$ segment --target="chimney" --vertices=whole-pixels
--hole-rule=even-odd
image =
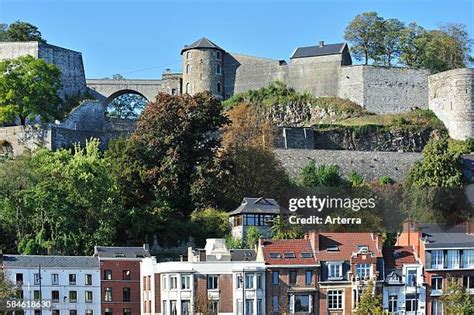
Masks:
[[[319,41],[319,47],[324,47],[324,41]]]
[[[317,231],[313,230],[311,232],[310,230],[306,236],[306,239],[309,239],[311,246],[314,252],[318,252],[319,250],[319,234]]]
[[[464,223],[466,230],[466,234],[470,235],[474,235],[474,222],[472,221],[468,220],[464,222]]]

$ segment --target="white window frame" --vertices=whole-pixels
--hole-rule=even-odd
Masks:
[[[431,288],[432,291],[442,291],[443,289],[443,277],[439,277],[435,276],[437,277],[431,277],[431,286],[432,284]],[[440,283],[440,288],[435,288],[433,287],[432,283],[433,285],[433,280],[436,280],[436,284]]]
[[[441,315],[443,314],[443,310],[442,303],[437,299],[433,299],[431,302],[431,315]]]
[[[177,290],[178,288],[178,277],[177,275],[173,275],[171,276],[170,277],[170,290]]]
[[[191,288],[191,275],[181,275],[181,289],[184,290],[190,290]]]
[[[188,64],[187,64],[185,69],[185,73],[187,74],[191,74],[192,72],[192,65]]]
[[[40,274],[38,273],[34,273],[34,285],[39,285],[40,283]]]
[[[246,290],[250,290],[255,289],[255,274],[253,273],[246,273],[245,276],[245,288]]]
[[[344,290],[342,289],[335,289],[333,290],[328,290],[327,293],[327,309],[330,310],[339,310],[344,309]],[[333,303],[335,302],[336,304],[334,308],[334,305],[331,305],[331,302]],[[333,300],[331,301],[331,298],[337,300]]]
[[[398,310],[398,296],[396,295],[390,295],[388,298],[388,313],[391,314],[397,314]]]
[[[341,279],[343,278],[342,265],[343,265],[342,262],[329,262],[327,263],[328,271],[328,278],[329,280],[334,279]],[[337,274],[332,274],[332,272],[333,271]],[[334,267],[336,269],[331,269]]]
[[[431,268],[434,269],[443,269],[444,267],[444,254],[443,250],[433,250],[431,253]]]
[[[54,273],[52,274],[51,275],[51,281],[52,285],[59,285],[59,275],[58,273]]]
[[[207,289],[210,290],[218,290],[219,288],[218,279],[218,275],[208,275],[207,278]],[[210,280],[215,278],[216,279],[215,282],[216,286],[214,288],[214,280]],[[212,289],[209,284],[211,283],[213,284],[212,287],[213,285]]]
[[[468,249],[470,250],[464,250],[463,253],[463,268],[474,268],[474,250],[472,249]]]
[[[410,281],[412,277],[410,272],[415,272],[414,276],[415,280],[415,284],[417,284],[417,277],[418,273],[417,269],[411,268],[407,268],[406,273],[406,279],[405,284],[409,286],[412,286],[412,282]]]
[[[447,259],[448,259],[447,264],[448,262],[448,269],[459,269],[460,267],[460,251],[458,250],[448,250]]]
[[[372,265],[367,263],[363,263],[361,264],[356,264],[356,273],[357,277],[361,279],[370,278],[372,273]]]

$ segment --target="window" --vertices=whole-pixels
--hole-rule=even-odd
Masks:
[[[301,258],[312,258],[313,256],[313,254],[308,252],[302,252],[301,254]]]
[[[19,289],[18,291],[17,289],[16,296],[17,298],[21,300],[24,299],[24,294],[23,290]]]
[[[51,274],[51,281],[52,285],[58,285],[59,283],[59,274],[53,273],[55,274]]]
[[[473,290],[474,288],[474,276],[464,276],[463,279],[463,285],[466,289],[470,289]]]
[[[371,264],[356,264],[356,273],[358,278],[361,279],[369,278],[371,274]]]
[[[221,84],[219,81],[217,84],[217,92],[220,93],[222,92],[221,85]]]
[[[310,312],[310,296],[308,295],[295,295],[294,300],[294,311],[297,312],[306,312],[306,313]]]
[[[260,274],[257,274],[257,289],[262,289],[262,274],[258,273]]]
[[[186,74],[190,74],[191,73],[191,69],[192,69],[191,65],[187,64],[186,67]]]
[[[312,284],[312,280],[313,272],[310,270],[306,270],[305,275],[305,283],[308,287],[309,286]]]
[[[113,311],[112,308],[105,308],[104,314],[105,313],[104,315],[113,315]]]
[[[166,290],[167,286],[167,277],[163,275],[161,279],[161,285],[163,290]]]
[[[69,315],[77,315],[77,310],[70,310],[69,313]]]
[[[131,289],[128,287],[124,287],[123,290],[123,302],[130,302],[131,296]]]
[[[77,291],[69,291],[69,302],[72,303],[76,303],[77,301]]]
[[[85,285],[92,285],[92,274],[85,274]]]
[[[237,276],[237,289],[238,289],[242,288],[243,278],[242,280],[242,276],[243,275],[239,274]]]
[[[279,299],[278,295],[274,295],[272,301],[273,310],[274,314],[278,314],[279,308]]]
[[[432,255],[431,260],[431,265],[432,269],[442,269],[443,267],[444,262],[443,251],[441,250],[436,250],[431,252]]]
[[[292,285],[296,285],[297,277],[297,271],[295,270],[291,270],[289,273],[289,284]]]
[[[58,303],[59,301],[59,291],[55,290],[54,289],[51,293],[51,298],[53,303]]]
[[[342,309],[343,294],[343,290],[329,290],[327,293],[328,305],[328,309]]]
[[[40,300],[41,298],[41,294],[39,290],[34,290],[33,294],[34,298],[34,300]]]
[[[431,290],[442,290],[443,286],[443,279],[440,277],[432,277],[431,280]]]
[[[192,90],[191,92],[191,85],[190,83],[186,83],[186,87],[185,91],[187,94],[191,94]]]
[[[441,315],[443,314],[442,309],[442,303],[438,300],[432,300],[431,303],[431,315]]]
[[[217,289],[218,287],[218,276],[216,275],[209,275],[207,279],[207,289]]]
[[[417,275],[417,270],[415,269],[408,269],[407,272],[406,280],[406,284],[409,286],[416,286],[417,284],[417,279],[416,281]]]
[[[339,247],[336,245],[330,245],[327,247],[327,251],[331,252],[335,252],[339,251]]]
[[[93,315],[93,310],[91,310],[89,309],[85,311],[85,314],[88,315]]]
[[[184,275],[182,276],[181,277],[181,289],[183,289],[187,290],[191,289],[191,284],[190,286],[191,280],[191,276],[189,275]]]
[[[112,270],[111,270],[107,269],[109,270],[104,270],[104,280],[112,280]]]
[[[216,66],[216,74],[221,74],[221,66],[222,65],[218,64]]]
[[[254,300],[252,299],[246,299],[245,304],[245,314],[250,315],[254,315]]]
[[[219,305],[219,301],[217,300],[212,300],[210,303],[210,313],[208,314],[213,315],[217,315],[218,313]]]
[[[458,269],[460,266],[460,254],[459,250],[448,250],[448,257],[447,255],[448,261],[448,266],[447,264],[448,269]]]
[[[189,59],[187,60],[191,59],[191,53],[189,50],[186,54],[186,59]]]
[[[182,300],[181,303],[181,315],[187,315],[191,314],[191,304],[189,300]]]
[[[272,282],[274,285],[278,285],[279,283],[279,272],[277,271],[273,271],[272,274]]]
[[[178,277],[175,275],[170,277],[170,289],[172,290],[176,290],[178,288],[178,284],[177,283]]]
[[[93,292],[91,291],[85,291],[85,300],[88,304],[89,303],[93,302]]]
[[[129,308],[124,308],[123,311],[123,315],[131,315],[131,309]]]
[[[176,88],[172,88],[171,91],[171,95],[177,95],[177,89]]]
[[[40,275],[39,273],[35,273],[34,276],[34,283],[35,285],[39,285],[40,283]]]
[[[397,296],[389,296],[388,303],[388,312],[391,314],[396,314],[398,310],[397,304],[398,300],[397,301]]]
[[[409,297],[407,296],[405,304],[405,311],[408,312],[413,312],[417,310],[417,299],[414,297]]]
[[[129,270],[123,270],[122,273],[122,279],[125,280],[131,280],[131,271]]]
[[[263,313],[263,304],[261,299],[257,299],[257,315],[262,315]]]
[[[76,274],[69,274],[69,284],[71,285],[75,285],[76,283]]]
[[[328,278],[331,279],[338,279],[342,278],[342,263],[328,263]]]
[[[474,250],[464,250],[463,255],[463,267],[466,268],[474,268]]]
[[[254,281],[255,275],[252,273],[247,273],[249,274],[245,274],[245,289],[254,289]]]
[[[17,285],[21,285],[23,282],[23,274],[21,273],[17,273],[16,276],[16,283]]]
[[[108,287],[105,290],[105,301],[107,302],[111,302],[112,300],[112,288]]]
[[[175,300],[171,300],[170,303],[170,314],[173,315],[177,315],[177,301]]]
[[[285,252],[284,254],[284,258],[288,259],[292,259],[295,258],[295,254],[292,252]]]
[[[34,310],[34,315],[41,315],[41,311],[39,310]]]
[[[216,59],[220,60],[221,58],[221,53],[218,51],[217,50],[215,54],[216,58]]]
[[[280,259],[281,257],[280,253],[270,253],[269,255],[271,259]]]
[[[60,311],[55,309],[52,310],[52,315],[60,315]]]

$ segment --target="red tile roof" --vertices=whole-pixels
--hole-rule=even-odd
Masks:
[[[384,259],[385,263],[385,268],[388,270],[396,269],[400,269],[405,264],[416,264],[417,262],[414,252],[413,248],[410,246],[395,246],[393,247],[384,247],[383,252]]]
[[[263,253],[266,264],[271,265],[315,265],[316,263],[314,256],[310,258],[302,258],[301,253],[313,253],[309,239],[289,239],[287,240],[267,240],[263,241]],[[285,258],[284,255],[286,253],[295,253],[295,258]],[[270,253],[279,253],[281,257],[279,258],[274,258],[270,257]]]
[[[318,262],[319,261],[350,260],[353,253],[358,251],[358,246],[363,245],[368,246],[369,250],[377,257],[382,257],[382,253],[376,244],[376,240],[372,233],[320,233],[319,238],[319,250],[316,254]],[[337,246],[339,250],[337,251],[328,251],[327,249],[332,246]]]

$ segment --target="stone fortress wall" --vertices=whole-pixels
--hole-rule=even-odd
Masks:
[[[62,85],[61,96],[72,96],[85,93],[87,90],[82,54],[78,52],[52,45],[33,41],[35,42],[0,42],[0,60],[10,59],[20,57],[18,56],[30,55],[36,58],[40,58],[49,63],[56,65],[61,71],[61,81]]]
[[[458,139],[474,138],[474,69],[456,69],[429,76],[429,107],[444,123],[449,130],[451,137]]]

